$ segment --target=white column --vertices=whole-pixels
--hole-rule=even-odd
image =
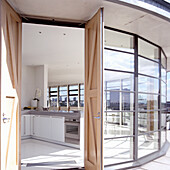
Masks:
[[[41,97],[39,99],[39,103],[38,108],[41,109],[43,108],[41,107],[47,107],[47,95],[48,79],[48,66],[46,65],[42,65],[40,66],[36,66],[35,71],[35,84],[36,90],[38,87],[41,91]]]

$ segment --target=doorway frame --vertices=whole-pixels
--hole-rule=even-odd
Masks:
[[[55,22],[52,20],[45,20],[40,17],[35,19],[32,19],[32,17],[29,23],[25,18],[21,17],[22,21],[22,24],[26,24],[39,25],[47,26],[58,27],[64,27],[69,29],[70,28],[76,29],[77,28],[83,29],[84,33],[83,32],[84,36],[85,37],[85,24],[83,24],[83,27],[81,23],[64,22],[56,21]],[[20,147],[19,145],[20,149],[20,156],[19,158],[20,162],[19,166],[19,170],[21,170],[21,132],[20,135]],[[56,85],[59,86],[67,86],[67,94],[69,91],[68,85],[69,87],[69,85],[73,85],[78,84],[78,86],[81,86],[79,85],[83,83],[73,83],[74,84]],[[85,56],[84,54],[83,60],[84,70],[83,70],[85,73]],[[83,143],[81,147],[81,144],[79,149],[83,148],[84,149],[84,141],[81,143]],[[83,150],[82,154],[79,156],[83,156],[84,157],[84,150]],[[67,99],[67,104],[66,108],[68,109],[68,97]],[[83,77],[85,80],[85,74],[84,72]],[[83,114],[83,120],[84,122],[85,117]],[[85,38],[84,38],[83,40],[85,44]],[[85,47],[83,47],[84,52],[85,51]],[[84,110],[84,106],[82,110],[83,112]],[[83,166],[84,164],[84,159],[83,160]],[[21,117],[23,115],[20,115],[20,119]],[[71,147],[75,148],[74,147],[74,146],[70,146]],[[23,43],[22,41],[22,45],[23,47]],[[83,124],[83,126],[85,126],[84,123]],[[81,168],[85,168],[83,167],[85,166],[81,167]],[[61,144],[59,143],[58,143],[59,145]],[[58,92],[59,94],[59,89]],[[21,120],[20,123],[21,125]],[[68,147],[69,147],[69,146],[65,146]],[[68,94],[66,95],[68,96]],[[83,133],[85,133],[84,131]],[[21,67],[22,69],[22,66]],[[22,82],[22,79],[21,80]],[[85,90],[85,87],[84,88]],[[21,127],[20,128],[21,130]],[[81,127],[80,128],[81,130]]]

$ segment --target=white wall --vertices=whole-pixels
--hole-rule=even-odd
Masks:
[[[31,104],[31,100],[34,98],[35,92],[35,68],[32,66],[27,66],[23,65],[22,68],[22,86],[21,101],[21,108],[28,106],[32,105]]]
[[[23,66],[22,69],[22,91],[21,106],[22,108],[26,106],[31,106],[31,101],[35,96],[35,91],[38,87],[41,91],[41,96],[39,100],[40,100],[38,105],[41,110],[43,106],[44,107],[47,107],[47,96],[48,78],[48,67],[47,65],[43,65],[41,66]]]
[[[78,73],[71,74],[67,74],[55,75],[54,73],[50,74],[49,73],[50,80],[49,80],[48,84],[49,86],[62,85],[73,84],[84,83],[84,74],[77,72]],[[49,81],[51,80],[53,80],[53,81]]]
[[[39,103],[39,108],[42,109],[42,107],[47,107],[47,95],[48,79],[48,66],[46,65],[42,65],[44,66],[36,66],[35,71],[35,84],[36,90],[38,87],[41,91],[41,95]]]
[[[48,81],[48,65],[44,65],[44,95],[45,93],[44,98],[44,107],[47,107],[47,95]]]

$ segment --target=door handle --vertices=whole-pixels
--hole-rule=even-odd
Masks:
[[[10,118],[3,118],[3,123],[7,123],[10,122]]]
[[[9,123],[10,122],[10,118],[9,117],[5,117],[5,114],[3,112],[3,123]]]
[[[100,112],[97,113],[98,116],[94,116],[94,118],[98,119],[102,118],[100,116]]]

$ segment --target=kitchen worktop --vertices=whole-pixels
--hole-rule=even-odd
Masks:
[[[81,115],[80,116],[80,111],[41,111],[29,110],[25,110],[21,112],[23,116],[24,115],[40,115],[55,116],[64,117],[69,119],[71,118],[76,119],[80,119]]]

